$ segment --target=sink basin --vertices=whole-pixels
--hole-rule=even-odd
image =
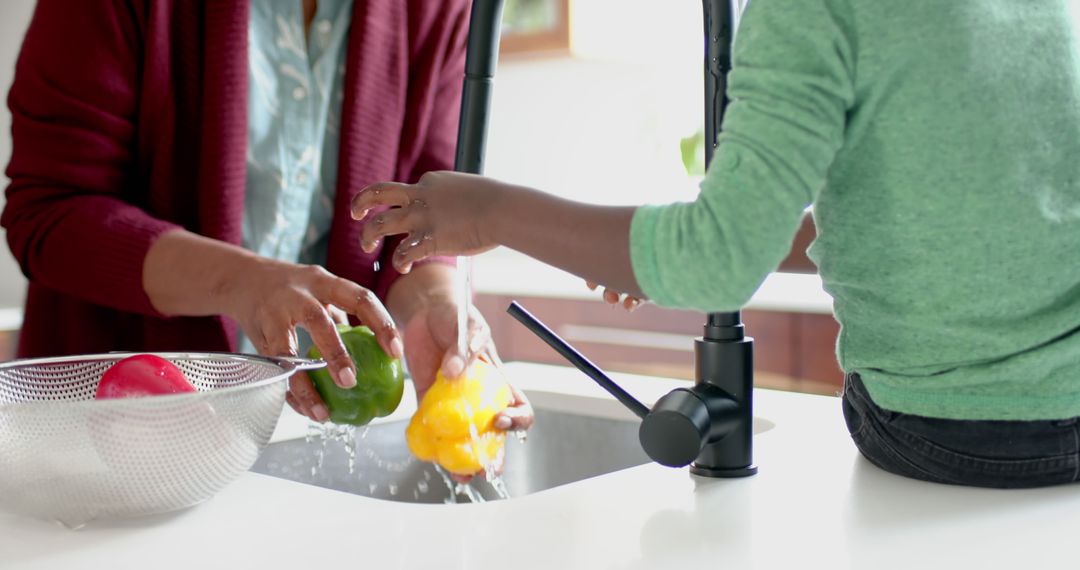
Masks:
[[[431,464],[420,462],[411,457],[403,434],[408,421],[400,420],[361,428],[355,431],[355,462],[353,473],[349,474],[347,449],[341,441],[329,441],[325,446],[318,440],[309,442],[303,439],[279,442],[267,446],[251,470],[255,472],[331,489],[387,500],[417,503],[442,503],[456,500],[455,493]],[[508,436],[504,476],[505,486],[511,498],[528,494],[649,462],[638,442],[638,422],[537,408],[535,412],[536,422],[524,444]],[[499,498],[492,486],[484,481],[471,485],[484,500]],[[315,469],[321,451],[323,456],[321,466]]]
[[[649,459],[640,446],[638,435],[640,420],[620,404],[589,383],[582,383],[577,370],[531,365],[525,367],[507,363],[508,374],[524,389],[534,407],[536,422],[529,431],[527,444],[508,436],[503,480],[510,499],[647,463]],[[415,503],[467,502],[468,495],[455,493],[453,485],[431,465],[412,458],[403,435],[410,416],[417,407],[408,387],[405,399],[390,420],[360,428],[347,436],[355,449],[353,470],[349,470],[349,453],[343,441],[292,439],[267,445],[251,471],[320,487],[386,500]],[[619,378],[639,394],[644,394],[650,402],[684,383],[677,381],[639,380]],[[475,480],[469,491],[477,498],[487,500],[501,498],[489,483]],[[773,422],[754,416],[753,431],[757,435],[774,427]],[[293,438],[304,431],[290,431]],[[596,397],[582,397],[589,392]]]

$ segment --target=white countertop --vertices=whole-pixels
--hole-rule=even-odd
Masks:
[[[599,300],[601,293],[589,290],[582,279],[507,248],[498,248],[489,252],[474,257],[474,289],[478,293],[556,298],[580,300]],[[745,307],[749,309],[832,314],[832,298],[825,291],[820,277],[816,274],[778,273],[769,275]]]
[[[1037,490],[1003,491],[952,487],[908,480],[882,472],[860,457],[848,438],[836,398],[758,390],[755,415],[776,423],[774,428],[755,436],[756,477],[734,480],[704,480],[679,470],[648,464],[507,501],[457,505],[421,505],[381,501],[248,473],[205,504],[176,514],[114,522],[96,522],[77,532],[45,522],[0,513],[0,569],[140,568],[513,568],[557,568],[622,569],[674,568],[691,563],[714,568],[994,568],[1069,567],[1076,563],[1075,537],[1080,530],[1080,488],[1069,486]],[[604,393],[573,369],[513,363],[506,365],[509,377],[531,394],[537,407],[572,408],[602,415],[623,413]],[[651,401],[679,382],[612,375],[642,400]],[[303,431],[303,423],[287,413],[275,437],[289,437]]]

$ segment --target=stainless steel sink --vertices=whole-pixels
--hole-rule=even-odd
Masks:
[[[348,468],[348,453],[343,442],[331,441],[324,446],[320,441],[292,440],[269,445],[252,468],[255,472],[331,489],[387,500],[420,503],[443,503],[458,499],[454,492],[432,465],[412,459],[404,439],[405,420],[359,428],[355,435],[355,465],[351,475]],[[509,497],[521,496],[645,463],[649,461],[638,441],[638,422],[618,420],[537,408],[535,426],[529,431],[527,444],[508,437],[504,478]],[[478,482],[472,486],[485,500],[499,498],[490,484]],[[316,468],[321,453],[322,465]]]

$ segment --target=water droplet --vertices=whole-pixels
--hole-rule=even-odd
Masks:
[[[344,441],[344,444],[348,459],[348,474],[355,474],[356,454],[356,446],[355,427],[351,426],[346,426],[342,433]]]
[[[489,475],[487,478],[489,483],[500,499],[507,499],[511,498],[510,494],[507,488],[504,480],[501,475]]]
[[[456,485],[449,475],[441,466],[435,465],[435,468],[438,473],[450,492],[448,497],[444,499],[444,504],[457,504],[457,500]]]
[[[459,483],[454,487],[454,492],[457,494],[461,494],[465,496],[473,503],[483,503],[487,501],[482,496],[471,484]]]

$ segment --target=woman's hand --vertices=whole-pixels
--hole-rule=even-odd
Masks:
[[[446,299],[431,302],[416,312],[404,326],[405,356],[409,371],[415,387],[419,401],[434,382],[439,368],[449,378],[455,378],[461,375],[476,358],[483,357],[497,366],[501,364],[490,333],[490,329],[482,315],[474,306],[470,306],[467,323],[468,337],[463,354],[458,342],[457,303]],[[530,428],[534,419],[532,409],[526,397],[519,391],[512,388],[513,400],[509,408],[496,416],[494,427],[505,430],[521,430]]]
[[[408,234],[395,251],[392,259],[394,267],[403,273],[407,273],[414,262],[433,255],[474,255],[488,250],[498,245],[490,231],[493,222],[489,218],[498,197],[511,186],[484,177],[454,172],[428,172],[414,185],[389,182],[380,183],[369,186],[356,195],[352,202],[352,217],[360,221],[376,206],[392,206],[393,209],[375,214],[364,227],[360,246],[367,252],[373,251],[382,239],[389,235]]]
[[[470,306],[467,321],[467,336],[463,353],[458,341],[458,304],[450,299],[434,299],[428,301],[413,313],[403,325],[405,358],[419,401],[434,382],[437,372],[441,369],[448,378],[458,378],[474,360],[483,354],[491,362],[497,361],[497,353],[490,334],[490,329],[480,313],[474,306]]]
[[[489,329],[480,312],[471,306],[468,321],[468,336],[465,354],[461,353],[457,340],[457,304],[450,302],[433,303],[416,313],[404,327],[406,361],[417,392],[417,401],[421,400],[434,381],[440,367],[448,378],[460,376],[474,359],[482,356],[497,366],[501,366]],[[512,400],[508,407],[495,416],[494,427],[501,430],[528,430],[534,422],[534,413],[526,396],[514,386],[510,385]],[[471,476],[452,475],[454,480],[464,483],[470,480]],[[494,471],[501,473],[503,465],[499,464]]]
[[[461,375],[476,358],[482,357],[499,367],[501,363],[492,339],[490,329],[479,310],[474,306],[469,307],[466,323],[467,338],[463,346],[458,343],[458,298],[455,294],[454,285],[455,268],[439,263],[430,263],[419,266],[412,272],[399,278],[389,291],[387,304],[402,324],[405,346],[405,357],[417,394],[417,401],[421,400],[434,382],[439,369],[450,379]],[[512,399],[507,409],[497,414],[494,420],[494,428],[502,430],[524,430],[529,428],[534,420],[533,410],[524,394],[511,385]],[[471,477],[453,476],[460,482],[468,481]],[[502,471],[500,464],[495,471]]]
[[[482,356],[497,367],[501,365],[488,325],[478,309],[470,304],[466,318],[466,343],[458,343],[458,328],[459,298],[454,288],[456,268],[440,263],[429,263],[418,266],[411,274],[400,276],[388,292],[387,305],[403,326],[405,345],[405,358],[419,401],[434,382],[440,368],[448,378],[455,378],[461,375],[474,360]],[[514,400],[509,409],[495,417],[495,427],[501,429],[527,429],[533,422],[532,410],[523,394],[515,391]]]
[[[404,356],[402,342],[389,314],[372,292],[348,280],[335,276],[319,266],[306,266],[261,259],[238,272],[235,283],[226,294],[226,313],[237,321],[260,354],[271,356],[297,356],[296,326],[306,329],[323,356],[337,385],[348,389],[356,384],[354,365],[337,332],[335,323],[344,320],[344,314],[352,314],[372,330],[384,351],[396,358]],[[298,373],[291,378],[286,400],[295,411],[322,423],[329,418],[328,410],[306,374]]]
[[[176,316],[226,315],[237,321],[259,353],[268,356],[296,356],[298,348],[295,327],[300,326],[306,329],[324,357],[337,385],[348,388],[355,385],[355,370],[334,325],[342,320],[342,312],[353,315],[372,330],[384,351],[399,359],[403,354],[402,341],[390,315],[372,292],[350,281],[333,275],[320,267],[291,264],[260,257],[242,248],[183,230],[174,230],[160,236],[148,251],[143,268],[143,287],[153,307],[163,315]],[[296,411],[317,421],[328,419],[327,409],[306,374],[298,373],[291,378],[287,400]]]

